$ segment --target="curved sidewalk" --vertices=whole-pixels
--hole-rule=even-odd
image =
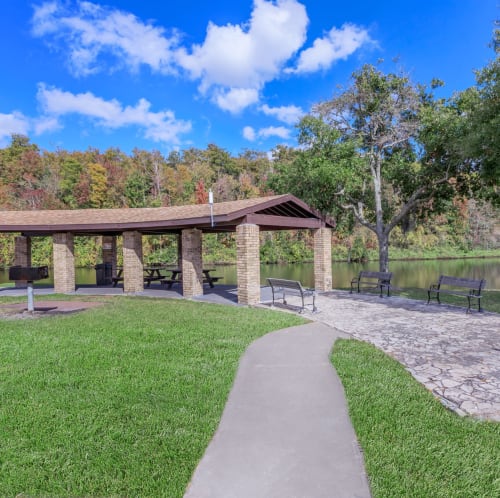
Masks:
[[[242,358],[235,381],[218,428],[195,472],[184,498],[332,498],[369,498],[370,494],[362,457],[347,411],[343,388],[329,358],[334,341],[343,334],[334,329],[318,322],[270,333],[251,344]]]

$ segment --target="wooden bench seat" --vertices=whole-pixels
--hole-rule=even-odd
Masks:
[[[350,292],[352,295],[355,285],[359,294],[363,290],[376,289],[380,291],[380,297],[383,297],[383,292],[385,288],[386,290],[388,298],[390,296],[392,273],[393,272],[391,272],[360,271],[358,276],[351,280],[351,287]]]
[[[182,282],[182,278],[171,279],[163,278],[159,281],[163,285],[167,285],[167,289],[171,289],[173,284],[179,283],[180,285]],[[222,279],[224,277],[216,276],[211,276],[208,278],[204,278],[203,281],[204,284],[209,284],[211,288],[213,288],[215,283]]]
[[[441,275],[437,283],[435,284],[431,284],[428,290],[428,305],[433,296],[435,297],[439,304],[441,304],[440,295],[443,294],[458,296],[467,298],[468,302],[468,307],[466,312],[469,313],[471,309],[471,300],[475,298],[478,302],[478,311],[482,312],[481,303],[481,291],[486,287],[486,281],[483,279],[480,280],[464,278],[453,277]]]
[[[286,292],[301,296],[302,302],[302,306],[300,312],[304,311],[306,305],[304,299],[306,297],[312,296],[312,312],[318,311],[315,304],[315,297],[316,293],[314,289],[305,289],[300,282],[291,280],[272,278],[266,278],[272,290],[272,305],[274,305],[277,292],[278,293],[282,293],[283,304],[287,305],[286,296]]]

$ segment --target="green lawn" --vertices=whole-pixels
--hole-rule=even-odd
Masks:
[[[461,418],[445,408],[397,362],[369,344],[353,340],[336,341],[332,361],[343,383],[348,401],[350,416],[363,451],[372,491],[374,498],[491,498],[500,496],[500,423],[476,421],[470,418]]]
[[[181,497],[194,470],[217,426],[241,355],[250,342],[269,331],[303,323],[300,317],[275,311],[223,306],[175,300],[115,297],[105,306],[69,316],[49,317],[33,320],[0,320],[0,496],[94,496]]]

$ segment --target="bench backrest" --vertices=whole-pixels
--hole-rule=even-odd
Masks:
[[[479,292],[485,287],[486,283],[484,279],[480,280],[470,279],[465,278],[453,277],[441,275],[438,282],[438,288],[442,285],[446,285],[454,287],[461,287],[475,290]]]
[[[390,281],[392,277],[392,272],[385,272],[365,271],[360,271],[359,278],[376,278],[383,281]]]
[[[304,290],[300,282],[291,280],[272,278],[267,278],[268,281],[271,287],[280,287],[299,290],[302,291]]]

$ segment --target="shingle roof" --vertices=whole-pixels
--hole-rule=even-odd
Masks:
[[[148,208],[96,209],[59,210],[0,211],[0,232],[20,232],[29,235],[45,235],[63,231],[78,233],[114,234],[129,230],[136,230],[143,233],[162,233],[175,232],[188,227],[199,228],[205,231],[233,231],[237,225],[244,221],[264,225],[266,229],[311,228],[323,226],[334,226],[333,221],[322,216],[291,194],[272,196],[217,203],[213,203],[213,224],[209,204]]]

